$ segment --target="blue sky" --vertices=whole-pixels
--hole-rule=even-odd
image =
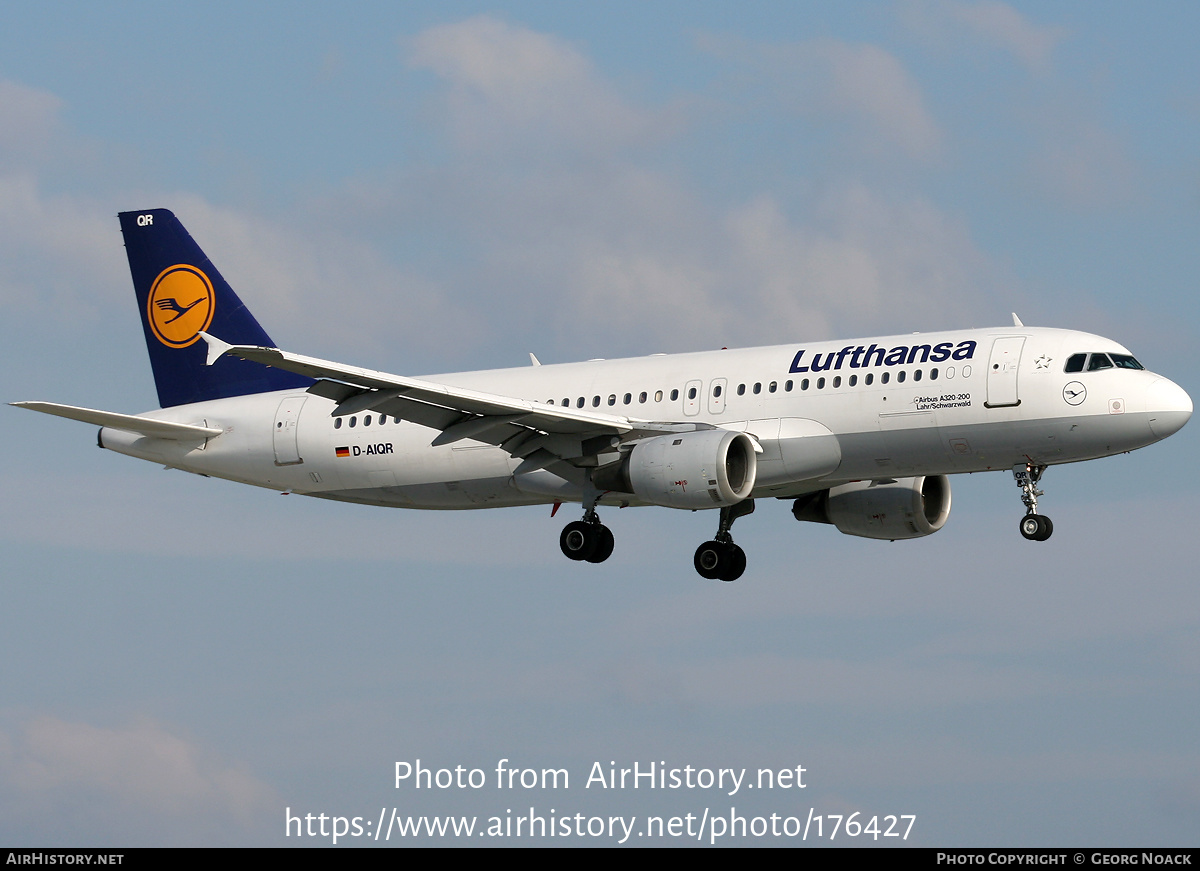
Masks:
[[[159,206],[175,211],[281,346],[406,375],[568,360],[1007,323],[1014,309],[1026,323],[1089,330],[1113,338],[1197,396],[1193,348],[1200,323],[1200,75],[1193,4],[1037,4],[918,0],[879,4],[359,4],[351,14],[320,4],[37,4],[0,11],[0,332],[5,400],[45,399],[135,413],[155,403],[115,213]],[[1135,454],[1049,471],[1045,481],[1056,537],[1036,548],[1017,537],[1018,490],[1000,474],[954,479],[954,513],[944,530],[924,540],[884,545],[793,522],[784,503],[766,505],[736,528],[752,566],[740,583],[715,587],[695,578],[689,557],[716,519],[665,510],[610,512],[618,550],[601,568],[566,563],[548,510],[423,514],[327,504],[183,475],[96,450],[90,428],[6,409],[0,478],[6,601],[0,612],[0,842],[12,844],[284,844],[283,808],[373,817],[382,806],[487,816],[507,808],[496,794],[417,795],[391,788],[395,760],[492,767],[499,758],[566,767],[582,781],[593,760],[809,769],[806,793],[744,800],[755,813],[917,813],[916,844],[1186,844],[1200,824],[1200,649],[1194,523],[1196,430]],[[572,791],[531,803],[603,813],[688,813],[717,797]]]

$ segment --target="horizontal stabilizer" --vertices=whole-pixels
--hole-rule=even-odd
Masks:
[[[144,417],[39,401],[22,401],[9,404],[15,406],[92,424],[141,434],[148,437],[175,440],[200,440],[220,435],[223,430],[199,425],[170,422]]]

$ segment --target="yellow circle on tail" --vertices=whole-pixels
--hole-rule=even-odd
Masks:
[[[199,337],[198,333],[210,327],[215,308],[215,296],[212,283],[202,271],[191,265],[177,264],[162,271],[152,284],[147,303],[147,319],[155,335],[163,344],[176,348],[190,347]]]

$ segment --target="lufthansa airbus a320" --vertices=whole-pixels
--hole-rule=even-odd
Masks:
[[[1108,456],[1146,446],[1176,432],[1191,418],[1192,401],[1178,385],[1147,370],[1126,348],[1107,338],[1070,330],[1013,326],[550,365],[494,370],[409,378],[308,357],[278,349],[173,214],[159,208],[119,216],[161,408],[134,416],[39,401],[12,404],[97,425],[101,447],[182,470],[327,499],[405,508],[466,509],[579,502],[583,514],[560,532],[561,551],[572,560],[601,563],[612,554],[615,539],[597,513],[606,506],[649,505],[718,512],[717,533],[695,551],[694,566],[702,577],[730,581],[743,575],[747,556],[731,537],[731,526],[764,498],[790,500],[797,520],[827,523],[850,535],[894,541],[933,534],[945,525],[951,506],[949,474],[997,470],[1013,474],[1025,509],[1018,528],[1026,540],[1045,541],[1054,527],[1038,509],[1039,484],[1048,466]]]

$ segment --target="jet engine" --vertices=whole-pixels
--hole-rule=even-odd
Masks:
[[[684,509],[694,509],[731,506],[749,497],[755,484],[757,464],[754,442],[746,433],[717,429],[658,436],[638,442],[617,462],[596,469],[592,477],[593,485],[599,489],[633,494],[651,504]]]
[[[913,539],[931,534],[942,528],[949,516],[951,504],[950,483],[945,475],[879,481],[856,481],[797,498],[793,506],[793,513],[797,520],[833,524],[841,533],[882,540]]]

